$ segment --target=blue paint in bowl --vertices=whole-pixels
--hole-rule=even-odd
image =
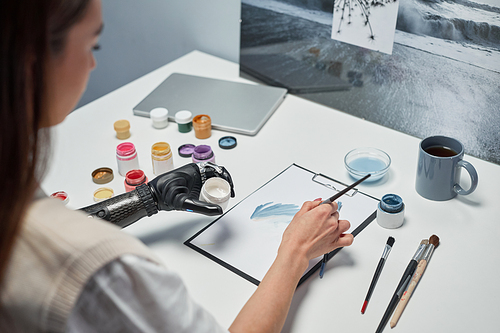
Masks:
[[[368,147],[358,148],[351,151],[345,156],[344,161],[345,166],[350,175],[355,179],[360,179],[370,172],[371,176],[364,182],[373,182],[382,178],[387,172],[391,164],[391,160],[388,154],[379,149]]]

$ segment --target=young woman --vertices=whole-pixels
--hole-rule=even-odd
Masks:
[[[88,219],[82,213],[68,210],[59,201],[45,197],[38,187],[46,163],[49,144],[48,128],[61,122],[72,110],[85,89],[90,72],[96,65],[92,52],[98,48],[98,39],[103,26],[100,0],[2,0],[0,4],[0,174],[4,175],[0,195],[0,331],[5,332],[226,332],[211,315],[191,300],[178,276],[167,268],[139,241],[106,222]],[[352,235],[343,233],[349,229],[349,222],[338,219],[337,204],[319,205],[319,201],[305,202],[286,229],[275,261],[257,289],[235,319],[228,331],[235,332],[279,332],[283,326],[296,286],[310,259],[352,243]]]

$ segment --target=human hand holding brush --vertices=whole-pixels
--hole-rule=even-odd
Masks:
[[[280,249],[291,245],[294,249],[302,248],[307,249],[305,252],[308,260],[312,259],[341,247],[350,246],[353,242],[353,235],[345,232],[351,227],[349,221],[339,219],[338,206],[337,202],[322,205],[319,199],[314,201],[305,202],[300,210],[294,217],[289,225],[284,232]]]
[[[321,200],[305,202],[293,218],[284,232],[277,256],[271,267],[260,283],[256,291],[242,309],[229,329],[232,332],[241,331],[266,332],[280,332],[284,324],[297,285],[308,266],[310,260],[341,247],[350,246],[353,241],[353,235],[346,233],[351,224],[346,220],[340,220],[337,212],[338,206],[336,202],[320,205]]]

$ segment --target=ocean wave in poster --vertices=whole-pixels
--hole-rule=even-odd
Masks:
[[[500,7],[469,1],[457,0],[453,1],[439,0],[402,0],[399,8],[395,39],[396,43],[408,46],[435,54],[453,59],[479,67],[500,72]]]
[[[407,46],[497,72],[500,72],[500,2],[493,0],[399,0],[399,8],[394,43]],[[298,17],[324,26],[325,34],[330,34],[332,28],[333,6],[333,1],[309,0],[242,0],[242,3],[278,13]],[[321,34],[318,28],[310,33],[312,38]]]
[[[500,7],[468,1],[420,0],[401,0],[399,10],[397,24],[397,29],[406,32],[459,42],[475,44],[488,47],[500,47]]]
[[[333,8],[328,12],[325,11],[312,4],[318,1],[309,1],[304,4],[300,0],[295,1],[263,0],[242,0],[242,3],[283,14],[294,16],[315,22],[331,26],[333,15]]]

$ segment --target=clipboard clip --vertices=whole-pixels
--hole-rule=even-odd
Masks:
[[[332,179],[322,174],[314,174],[313,178],[312,176],[312,181],[324,186],[332,190],[339,192],[348,187],[348,185]],[[347,196],[352,197],[358,192],[358,190],[354,188],[346,193]]]

